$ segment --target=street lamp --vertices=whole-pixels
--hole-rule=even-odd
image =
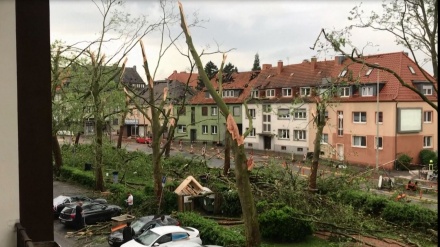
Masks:
[[[379,169],[379,70],[377,67],[377,76],[376,95],[376,108],[377,106],[376,113],[376,171],[380,170]],[[377,63],[375,63],[376,66],[380,65]]]

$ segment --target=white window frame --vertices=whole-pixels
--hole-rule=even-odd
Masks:
[[[433,90],[433,86],[431,85],[422,85],[422,94],[425,95],[432,95]]]
[[[377,137],[374,137],[375,143],[375,144],[374,148],[383,149],[383,137],[379,137],[381,136]],[[377,140],[378,139],[380,140],[379,145],[380,146],[376,146],[378,145]]]
[[[266,97],[270,98],[275,97],[275,89],[266,89]]]
[[[290,133],[289,129],[278,129],[278,139],[285,140],[290,140]]]
[[[342,97],[350,97],[351,93],[351,88],[349,87],[341,87],[339,90],[339,96]]]
[[[217,116],[218,112],[218,108],[215,106],[213,107],[211,107],[211,115],[213,116]]]
[[[282,96],[285,97],[291,97],[292,95],[292,89],[290,88],[282,88]]]
[[[300,95],[303,96],[310,96],[311,94],[311,87],[300,87]]]
[[[256,129],[253,127],[251,131],[249,133],[247,137],[256,137]],[[246,132],[248,129],[250,128],[246,128]]]
[[[233,116],[241,116],[241,107],[239,106],[233,106]]]
[[[297,141],[306,141],[307,135],[307,134],[306,130],[294,130],[294,140]]]
[[[251,93],[251,98],[259,98],[259,91],[257,90],[252,90]]]
[[[432,144],[433,138],[432,136],[424,136],[423,139],[423,148],[432,148]]]
[[[211,134],[213,135],[218,134],[218,129],[217,125],[211,125]]]
[[[337,112],[338,118],[338,136],[343,136],[343,111],[339,111]]]
[[[373,68],[369,68],[366,72],[366,74],[364,75],[369,76],[373,70]]]
[[[433,113],[432,111],[424,111],[424,123],[432,123],[432,119]]]
[[[251,118],[254,119],[256,118],[256,109],[251,109],[253,108],[249,109],[248,108],[248,113]],[[247,114],[246,117],[247,119]]]
[[[361,87],[361,96],[363,97],[367,97],[374,96],[374,87],[372,86],[365,86]]]
[[[322,133],[321,139],[320,143],[323,144],[328,144],[328,134],[326,133]]]
[[[339,77],[344,77],[346,75],[347,71],[347,69],[343,69],[345,70],[342,70],[338,76]]]
[[[208,125],[202,125],[202,134],[209,134]]]
[[[290,110],[285,108],[281,108],[279,109],[278,110],[278,114],[277,112],[278,118],[279,119],[290,119]],[[281,114],[280,111],[284,111],[283,112],[287,111],[287,113],[285,113]]]
[[[367,113],[365,112],[353,112],[353,123],[361,123],[363,124],[367,122]],[[362,115],[364,115],[365,121],[362,121]],[[358,116],[358,121],[355,120],[357,114],[358,115],[357,118]]]
[[[177,128],[177,133],[186,133],[186,125],[178,125]]]
[[[375,112],[375,117],[378,124],[383,124],[383,112],[381,111],[377,112]]]
[[[296,109],[294,112],[294,119],[306,119],[307,117],[307,113],[306,109],[302,108],[298,108],[300,109]]]
[[[270,104],[265,104],[267,105],[263,105],[263,113],[269,113],[273,110],[272,109]]]
[[[222,97],[225,98],[230,98],[235,97],[235,95],[234,90],[223,90],[222,93]]]
[[[367,140],[366,136],[359,136],[353,135],[352,138],[352,147],[356,147],[365,148],[367,147]],[[362,145],[364,141],[365,145]]]

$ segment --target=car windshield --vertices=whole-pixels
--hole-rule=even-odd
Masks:
[[[134,240],[144,245],[151,245],[156,240],[157,240],[160,235],[157,234],[149,230],[150,231],[147,231],[142,234],[137,238]]]
[[[144,226],[146,222],[139,220],[133,222],[132,221],[131,226],[136,233],[140,231],[143,226]]]

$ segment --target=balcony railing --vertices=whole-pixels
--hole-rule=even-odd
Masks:
[[[59,246],[56,242],[52,241],[37,242],[33,242],[31,238],[27,235],[26,230],[20,223],[16,223],[15,225],[17,232],[17,247],[59,247]]]

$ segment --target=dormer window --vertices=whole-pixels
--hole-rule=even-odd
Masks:
[[[343,72],[342,70],[338,76],[339,77],[344,77],[346,74],[347,73],[347,69],[344,69]]]
[[[363,86],[361,90],[361,93],[363,97],[369,96],[373,96],[374,95],[373,91],[374,93],[374,87],[372,86]]]
[[[274,97],[275,95],[275,89],[267,89],[266,92],[266,97]]]
[[[310,96],[311,94],[311,88],[309,87],[301,87],[300,90],[300,95],[303,96]]]
[[[411,74],[415,75],[416,73],[413,67],[412,66],[408,66],[409,71],[410,69]]]
[[[234,90],[224,90],[222,93],[222,97],[227,98],[235,97]]]
[[[259,98],[259,91],[257,90],[252,90],[251,93],[251,98]]]
[[[373,70],[373,68],[369,68],[366,72],[365,76],[369,76]]]
[[[422,94],[427,95],[432,95],[433,88],[432,87],[434,86],[430,85],[423,85],[422,88]]]
[[[351,93],[351,91],[350,87],[341,87],[339,90],[339,96],[342,97],[349,97]]]
[[[282,96],[284,97],[288,97],[292,96],[292,89],[290,88],[283,88],[282,91]]]

